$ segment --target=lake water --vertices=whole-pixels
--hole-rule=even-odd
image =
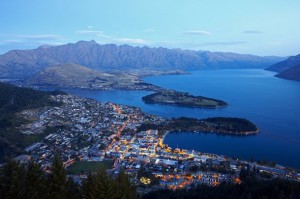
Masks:
[[[208,70],[194,71],[189,75],[174,76],[174,75],[148,77],[144,79],[147,82],[166,88],[174,89],[180,91],[189,92],[194,95],[199,95],[224,100],[230,105],[225,108],[213,109],[188,108],[163,105],[145,104],[141,101],[142,96],[152,93],[147,91],[101,91],[69,90],[71,93],[105,102],[110,101],[118,103],[140,107],[145,112],[165,117],[178,117],[183,116],[201,118],[220,116],[239,117],[248,119],[256,124],[260,130],[259,135],[239,137],[226,135],[221,135],[209,133],[201,133],[197,134],[183,133],[178,134],[170,133],[165,137],[165,143],[172,147],[177,147],[188,149],[194,149],[199,151],[226,155],[239,158],[246,159],[254,158],[256,160],[262,159],[275,161],[280,164],[296,167],[300,168],[300,82],[286,80],[273,77],[274,73],[262,70],[245,70]]]

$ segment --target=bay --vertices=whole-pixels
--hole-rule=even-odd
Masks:
[[[202,133],[194,134],[182,132],[183,133],[169,133],[163,141],[170,146],[197,150],[203,152],[221,154],[244,159],[267,160],[275,161],[280,164],[300,168],[300,82],[285,80],[274,77],[275,73],[268,71],[256,69],[243,69],[231,70],[211,70],[191,71],[191,74],[185,75],[177,75],[153,76],[144,78],[145,81],[162,87],[190,93],[194,95],[199,95],[224,100],[229,104],[227,108],[211,109],[192,108],[150,104],[144,104],[140,98],[152,92],[146,91],[121,91],[117,90],[109,91],[91,91],[74,89],[66,91],[80,96],[92,98],[104,102],[111,101],[117,103],[140,107],[145,112],[164,117],[178,117],[182,116],[200,118],[214,117],[218,116],[235,117],[240,117],[248,119],[256,124],[260,130],[259,134],[252,136],[237,136],[221,135],[210,133]]]

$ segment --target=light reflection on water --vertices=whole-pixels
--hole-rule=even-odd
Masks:
[[[279,163],[300,168],[300,82],[285,80],[273,77],[274,73],[263,70],[245,70],[216,70],[194,71],[189,75],[171,75],[147,77],[144,81],[166,88],[174,89],[180,91],[189,92],[194,95],[199,95],[223,100],[228,102],[229,106],[225,108],[215,109],[207,109],[180,107],[152,104],[144,104],[140,98],[152,92],[146,91],[96,91],[70,90],[68,91],[84,97],[94,98],[100,101],[111,101],[117,103],[140,107],[145,112],[165,117],[179,117],[183,116],[188,117],[202,118],[219,116],[236,117],[240,117],[248,119],[255,123],[261,131],[258,135],[244,137],[222,136],[214,134],[167,134],[165,142],[174,147],[178,146],[182,148],[193,149],[201,151],[227,155],[247,159],[251,158],[273,160]]]

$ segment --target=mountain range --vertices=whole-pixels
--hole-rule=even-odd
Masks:
[[[134,47],[127,45],[118,46],[113,44],[100,45],[94,41],[78,41],[80,42],[56,46],[42,46],[36,49],[28,50],[12,50],[0,56],[0,78],[6,78],[25,79],[30,78],[49,67],[65,64],[74,64],[81,65],[98,72],[124,71],[128,72],[133,71],[138,75],[152,71],[188,70],[199,69],[237,68],[265,68],[279,61],[281,61],[285,58],[272,56],[266,57],[232,53],[202,51],[198,51],[175,49],[142,47]]]
[[[289,57],[289,58],[283,61],[277,63],[265,69],[268,70],[278,72],[278,74],[274,76],[278,77],[291,80],[295,80],[300,81],[300,54],[298,55]]]

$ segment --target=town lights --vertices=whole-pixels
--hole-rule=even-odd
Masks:
[[[151,180],[149,178],[141,177],[140,180],[141,183],[145,185],[147,185],[151,183]]]

